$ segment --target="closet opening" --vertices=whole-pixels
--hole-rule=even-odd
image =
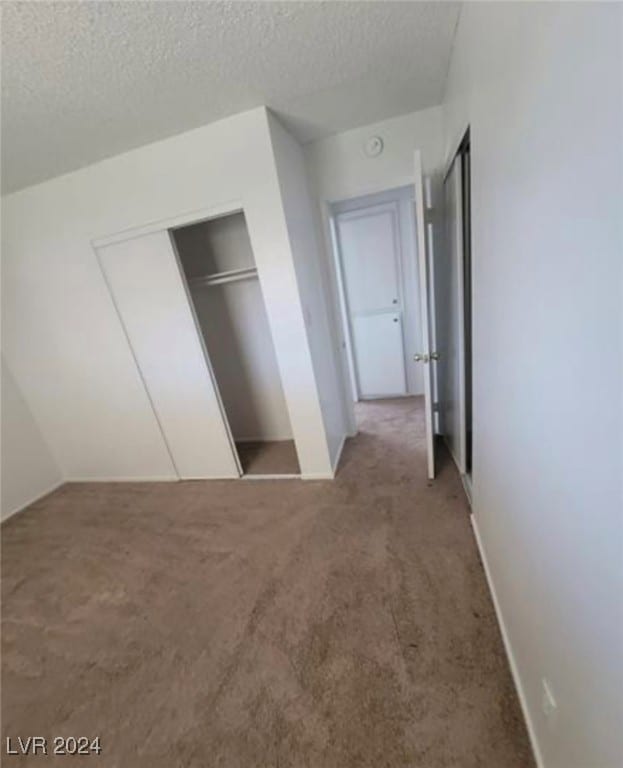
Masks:
[[[270,327],[244,213],[239,212],[175,229],[171,233],[215,382],[243,476],[299,476],[300,470]]]

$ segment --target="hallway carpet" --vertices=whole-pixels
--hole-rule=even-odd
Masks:
[[[360,433],[346,445],[336,481],[308,482],[297,480],[67,485],[2,525],[3,655],[3,736],[100,736],[102,755],[70,759],[73,765],[118,768],[530,768],[533,763],[457,473],[445,456],[436,482],[426,482],[422,402],[415,398],[358,405]],[[3,757],[3,765],[67,765],[67,757]]]

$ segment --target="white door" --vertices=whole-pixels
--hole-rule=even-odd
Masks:
[[[456,158],[453,163],[444,181],[444,218],[446,231],[444,252],[437,275],[441,301],[444,308],[443,322],[440,317],[438,342],[440,357],[439,396],[440,426],[446,442],[460,473],[465,474],[466,457],[465,403],[464,326],[463,226],[462,215],[462,174],[460,158]]]
[[[98,248],[98,256],[111,293],[178,475],[183,478],[238,477],[240,472],[221,409],[218,396],[168,231],[163,231]]]
[[[416,150],[414,160],[415,212],[417,246],[418,254],[421,319],[422,335],[422,349],[416,356],[423,368],[424,379],[425,419],[428,478],[433,479],[435,475],[433,400],[433,378],[432,374],[433,362],[432,355],[437,353],[432,349],[431,340],[434,336],[434,318],[430,311],[430,297],[432,293],[430,277],[430,266],[433,262],[431,225],[426,221],[424,192],[421,159],[420,152]]]
[[[359,398],[391,397],[407,394],[403,333],[403,302],[401,290],[399,212],[397,203],[386,203],[336,215],[336,230],[348,316],[350,326],[358,393]]]

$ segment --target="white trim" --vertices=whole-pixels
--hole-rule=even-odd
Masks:
[[[470,129],[470,123],[469,121],[464,124],[463,129],[458,134],[458,139],[455,139],[451,147],[451,151],[447,154],[443,164],[442,184],[444,183],[449,173],[453,163],[467,134]]]
[[[67,482],[65,479],[62,479],[48,489],[36,495],[26,502],[11,511],[7,514],[2,516],[1,522],[3,523],[16,514],[25,510],[29,507],[57,490]]]
[[[253,481],[254,480],[292,480],[290,479],[298,480],[302,479],[302,475],[293,473],[294,474],[247,474],[237,479]]]
[[[420,326],[419,303],[419,277],[417,259],[413,203],[415,194],[413,181],[408,184],[327,204],[326,211],[330,240],[330,247],[327,252],[330,256],[335,277],[341,324],[348,366],[348,379],[351,386],[353,401],[392,397],[409,397],[423,394],[423,387],[419,380],[419,372],[412,362],[412,352],[419,347]],[[392,394],[384,393],[362,395],[358,380],[358,368],[353,339],[352,320],[348,304],[343,253],[340,240],[339,223],[365,218],[383,212],[391,212],[393,237],[395,245],[397,287],[400,298],[400,307],[393,310],[400,315],[405,381],[404,391]],[[357,424],[352,424],[353,431]]]
[[[166,482],[178,482],[182,479],[188,479],[175,476],[136,476],[122,477],[116,476],[112,477],[90,476],[84,477],[73,477],[67,478],[64,482],[69,484],[82,483],[127,483],[138,482],[143,483]]]
[[[174,229],[188,225],[198,223],[227,215],[244,212],[244,206],[240,200],[232,200],[208,208],[196,210],[130,228],[108,235],[98,237],[91,240],[92,247],[98,248],[140,237],[160,231]]]
[[[289,435],[290,436],[274,437],[259,436],[253,437],[254,436],[236,437],[235,440],[235,444],[242,443],[272,442],[291,442],[295,443],[293,436]]]
[[[209,476],[183,477],[177,478],[177,482],[187,482],[220,481],[236,481],[240,480],[240,476],[236,475],[231,475],[223,476],[219,475],[217,476]]]
[[[414,186],[414,177],[412,174],[398,177],[392,180],[385,180],[373,184],[360,186],[347,192],[342,192],[336,197],[329,197],[323,199],[328,205],[349,201],[355,198],[363,197],[393,190],[397,188],[410,186]]]
[[[338,254],[334,216],[332,210],[332,205],[362,197],[379,194],[400,188],[414,185],[414,175],[406,175],[391,179],[387,179],[368,185],[361,185],[349,190],[343,190],[336,196],[326,196],[322,192],[317,198],[319,208],[324,246],[322,256],[327,267],[327,274],[334,311],[333,322],[338,324],[335,330],[336,336],[344,339],[339,355],[341,392],[348,425],[354,436],[357,428],[353,404],[359,401],[359,396],[354,390],[356,386],[353,376],[354,364],[352,347],[343,298],[343,290],[342,277],[339,272]]]
[[[332,466],[334,477],[337,471],[345,443],[349,435],[343,434],[340,444],[337,451],[335,459]]]
[[[444,443],[454,463],[458,473],[460,477],[463,477],[463,474],[459,464],[458,460],[453,451],[445,433],[442,434]]]
[[[397,291],[400,299],[400,308],[378,311],[360,312],[356,315],[363,316],[391,313],[399,315],[403,366],[403,381],[404,391],[393,394],[366,395],[365,400],[369,397],[379,397],[406,396],[410,394],[407,367],[407,350],[404,333],[404,328],[406,320],[405,281],[403,265],[404,258],[402,236],[400,227],[401,199],[396,199],[373,203],[369,201],[349,210],[340,211],[337,205],[333,206],[332,211],[336,237],[335,242],[337,249],[336,255],[344,306],[346,311],[347,333],[350,350],[350,358],[353,365],[353,374],[357,400],[364,399],[361,386],[360,365],[354,340],[353,322],[356,314],[351,310],[348,295],[348,282],[347,271],[344,264],[344,257],[339,226],[341,221],[349,222],[354,220],[390,214],[393,245],[393,257]],[[357,199],[353,199],[350,203],[357,204]]]
[[[302,480],[334,480],[334,473],[318,472],[320,473],[306,473],[301,475]]]
[[[461,478],[464,489],[470,508],[471,510],[473,507],[472,482],[471,476],[466,473],[461,475]]]
[[[545,768],[543,757],[539,746],[535,728],[532,721],[527,700],[503,616],[496,592],[485,551],[475,516],[472,512],[470,519],[487,582],[492,599],[507,658],[527,729],[537,768]]]

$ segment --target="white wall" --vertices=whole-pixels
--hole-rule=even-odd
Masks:
[[[166,450],[141,379],[91,246],[91,240],[191,212],[222,207],[234,200],[244,208],[262,284],[302,471],[312,476],[330,472],[330,463],[288,236],[264,109],[255,110],[135,150],[3,198],[3,349],[45,438],[54,450],[65,478],[126,478],[154,476],[153,468],[162,467]]]
[[[3,520],[59,485],[62,479],[60,470],[7,366],[3,356],[2,361],[1,392],[2,396],[1,413],[1,509],[0,516]]]
[[[302,148],[273,115],[269,114],[270,132],[290,241],[304,314],[307,336],[311,353],[316,383],[319,391],[323,420],[329,445],[331,462],[334,467],[344,438],[349,429],[344,390],[339,360],[341,353],[334,308],[328,300],[328,288],[323,270],[322,258],[313,205],[309,192],[307,176]]]
[[[452,58],[445,109],[447,128],[446,148],[454,147],[468,122],[471,126],[474,296],[474,512],[543,763],[548,768],[617,768],[623,756],[623,621],[621,597],[623,593],[622,234],[623,107],[622,6],[618,4],[509,4],[467,3],[463,8]],[[549,725],[541,711],[541,677],[548,677],[559,707],[557,721]]]
[[[414,150],[421,149],[424,174],[430,174],[439,170],[443,157],[443,112],[441,107],[434,107],[340,133],[307,145],[305,149],[307,168],[316,193],[322,201],[337,201],[407,185],[413,183]],[[370,158],[364,154],[365,140],[372,136],[380,136],[384,143],[383,152],[378,157]]]

